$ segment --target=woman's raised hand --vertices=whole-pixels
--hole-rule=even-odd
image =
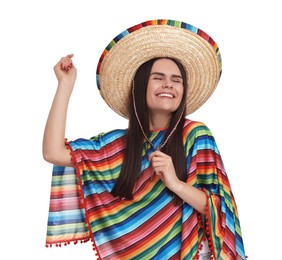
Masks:
[[[59,83],[66,82],[64,83],[68,83],[74,85],[76,79],[77,71],[73,63],[72,59],[74,55],[72,54],[70,54],[66,56],[61,58],[59,62],[54,66],[54,70]]]

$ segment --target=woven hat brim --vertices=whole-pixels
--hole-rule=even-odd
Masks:
[[[138,67],[148,60],[158,57],[170,57],[179,60],[185,67],[187,74],[188,89],[186,107],[186,115],[193,113],[204,104],[214,91],[220,78],[221,72],[221,57],[217,46],[210,36],[193,26],[186,24],[185,28],[169,24],[151,24],[132,31],[125,31],[120,35],[117,43],[113,42],[110,46],[110,50],[106,49],[101,58],[97,70],[97,83],[101,94],[105,101],[115,112],[128,119],[128,99],[131,88],[131,84]]]

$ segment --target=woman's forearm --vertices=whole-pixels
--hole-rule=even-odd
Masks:
[[[179,183],[176,189],[173,190],[175,194],[176,194],[184,201],[190,205],[199,212],[203,214],[205,213],[206,203],[207,203],[206,198],[206,196],[204,192],[182,181],[179,181]]]
[[[204,192],[194,187],[187,183],[180,180],[176,175],[175,169],[173,163],[172,158],[166,154],[158,150],[150,154],[149,159],[151,163],[152,167],[154,171],[162,180],[167,187],[169,189],[178,196],[184,201],[190,205],[195,209],[201,213],[205,213],[206,201],[206,196]]]
[[[70,96],[69,90],[69,86],[65,86],[62,82],[58,87],[49,113],[45,128],[43,140],[43,156],[46,161],[59,165],[62,164],[70,163],[69,156],[69,151],[66,151],[65,142],[66,120],[68,107]],[[68,166],[67,164],[63,166]]]

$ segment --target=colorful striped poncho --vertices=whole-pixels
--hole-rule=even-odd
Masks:
[[[187,165],[187,183],[204,191],[207,197],[207,206],[205,214],[200,214],[188,204],[176,205],[173,201],[173,197],[158,176],[154,175],[147,156],[154,150],[144,149],[141,172],[134,189],[134,200],[125,200],[113,197],[110,193],[120,172],[124,154],[126,130],[115,130],[89,139],[78,139],[74,141],[66,142],[71,152],[74,168],[53,166],[52,183],[46,242],[46,246],[65,244],[73,242],[92,240],[98,259],[126,259],[146,260],[151,259],[161,260],[176,259],[198,259],[203,240],[207,239],[213,259],[246,259],[237,208],[223,164],[221,157],[212,134],[205,124],[186,119],[183,131],[183,139]],[[165,135],[165,130],[150,133],[150,141],[157,147]]]

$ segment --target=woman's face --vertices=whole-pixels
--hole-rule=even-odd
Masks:
[[[154,112],[171,113],[175,111],[179,106],[182,99],[183,93],[183,80],[179,69],[176,63],[175,64],[172,60],[163,58],[158,60],[153,64],[148,82],[146,98],[147,98],[147,105],[150,112]]]

